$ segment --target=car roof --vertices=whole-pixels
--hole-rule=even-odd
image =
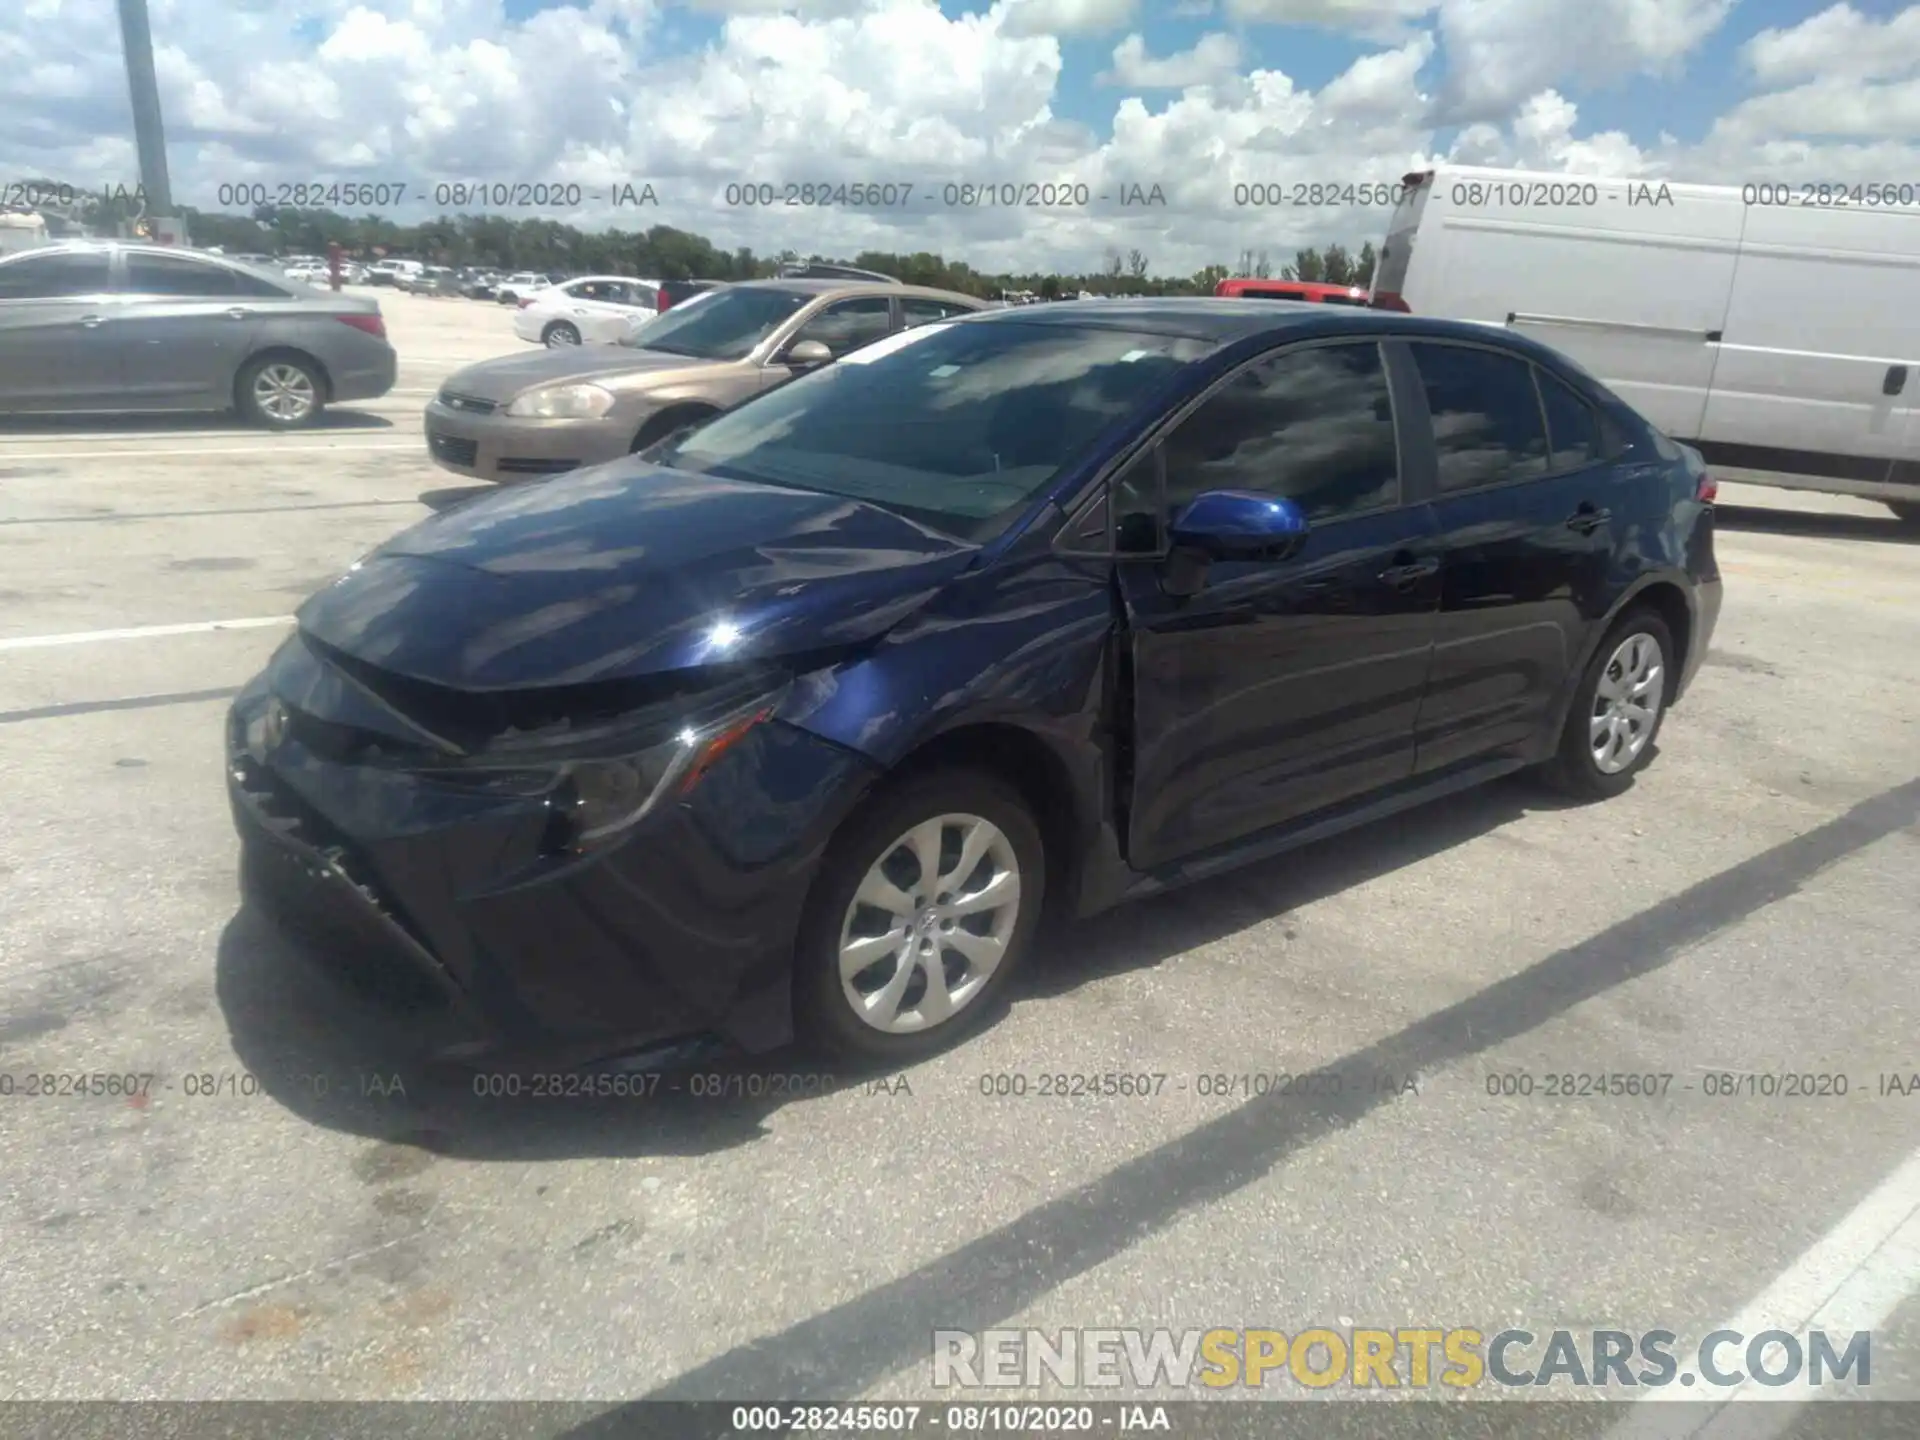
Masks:
[[[1545,345],[1500,326],[1305,301],[1210,297],[1122,297],[1094,305],[1078,301],[988,310],[959,322],[971,325],[1032,325],[1084,329],[1111,329],[1199,340],[1221,346],[1265,336],[1277,340],[1352,333],[1489,343],[1552,363],[1558,354]]]
[[[730,283],[730,288],[773,290],[822,296],[845,296],[852,297],[873,295],[915,298],[959,299],[977,306],[986,304],[979,298],[948,290],[904,284],[893,281],[858,281],[842,279],[772,278],[742,282],[715,282]]]

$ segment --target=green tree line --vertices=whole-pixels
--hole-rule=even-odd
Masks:
[[[1234,267],[1219,262],[1186,276],[1155,275],[1144,252],[1109,250],[1100,269],[1077,274],[1057,271],[987,272],[934,252],[864,252],[848,257],[785,251],[763,255],[747,247],[725,250],[702,235],[662,224],[635,231],[611,229],[589,232],[549,219],[462,214],[405,224],[380,216],[351,217],[329,210],[262,206],[247,214],[179,207],[193,244],[238,253],[323,255],[333,242],[355,259],[370,260],[387,253],[455,267],[632,275],[662,280],[739,280],[771,276],[785,262],[800,260],[848,264],[889,273],[904,281],[993,299],[1006,292],[1028,292],[1048,299],[1080,294],[1143,296],[1211,293],[1218,281],[1233,276],[1365,285],[1370,281],[1376,255],[1370,241],[1353,253],[1341,245],[1299,250],[1276,270],[1267,250],[1242,250]],[[102,233],[129,233],[144,209],[136,194],[85,195],[56,218],[63,224]],[[59,191],[57,182],[26,180],[21,191]]]

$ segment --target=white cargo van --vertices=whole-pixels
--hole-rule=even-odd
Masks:
[[[0,212],[0,254],[6,254],[47,244],[49,233],[45,220],[37,213]]]
[[[1520,329],[1578,361],[1672,437],[1699,448],[1723,479],[1864,496],[1886,502],[1905,519],[1920,522],[1920,203],[1920,186],[1863,186],[1843,192],[1788,183],[1710,186],[1445,166],[1408,175],[1376,267],[1372,299],[1378,306]]]

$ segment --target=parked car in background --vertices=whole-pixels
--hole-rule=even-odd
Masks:
[[[274,272],[186,248],[120,242],[68,241],[0,259],[0,412],[235,410],[250,422],[277,430],[313,426],[329,403],[377,398],[395,385],[396,359],[376,300],[311,289]]]
[[[368,281],[376,285],[397,285],[401,279],[413,276],[426,267],[419,261],[389,257],[376,261],[368,267]]]
[[[460,283],[455,271],[448,267],[438,266],[425,266],[416,273],[400,277],[397,281],[397,287],[407,293],[426,296],[438,296],[459,295]]]
[[[494,288],[495,299],[501,304],[517,304],[520,299],[553,287],[553,279],[546,274],[537,272],[515,272],[502,278]]]
[[[1366,287],[1309,282],[1253,278],[1230,278],[1219,281],[1214,292],[1218,297],[1292,300],[1313,303],[1341,304],[1365,307],[1371,303],[1370,292]]]
[[[501,277],[498,272],[490,270],[480,270],[471,275],[462,285],[462,295],[472,299],[494,299],[497,286]]]
[[[330,278],[329,268],[323,264],[308,261],[286,264],[281,272],[286,278],[303,284],[318,286],[327,284]]]
[[[552,347],[618,343],[631,333],[636,323],[658,313],[659,281],[615,276],[591,276],[571,280],[522,298],[513,323],[517,337]]]
[[[697,295],[705,293],[725,283],[718,280],[686,280],[664,281],[658,286],[657,309],[662,312]]]
[[[293,924],[327,923],[440,987],[492,1052],[561,1064],[806,1042],[859,1063],[901,1064],[926,1056],[992,1016],[1048,912],[1065,920],[1227,870],[1530,767],[1585,800],[1619,796],[1653,758],[1661,724],[1708,654],[1720,605],[1710,485],[1697,459],[1544,345],[1479,327],[1335,306],[1266,307],[1209,298],[1013,308],[894,335],[668,439],[642,456],[457,507],[401,533],[299,608],[297,631],[235,701],[227,726],[229,784],[248,893]],[[688,308],[703,320],[783,295],[781,283],[738,286]]]
[[[976,312],[982,303],[968,296],[890,283],[792,280],[742,283],[721,288],[649,320],[618,346],[570,347],[485,361],[452,374],[425,409],[424,428],[429,454],[439,466],[467,477],[503,481],[548,475],[617,458],[688,425],[909,326]]]
[[[1444,167],[1408,175],[1377,264],[1374,292],[1425,313],[1525,331],[1565,352],[1646,413],[1664,432],[1698,448],[1726,479],[1879,499],[1909,523],[1920,524],[1920,265],[1920,205],[1899,202],[1893,186],[1863,185],[1851,204],[1795,204],[1800,188],[1782,184],[1714,186]]]

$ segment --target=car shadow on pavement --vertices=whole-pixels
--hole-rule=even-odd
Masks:
[[[1889,512],[1884,515],[1821,512],[1716,504],[1715,523],[1718,528],[1731,531],[1774,534],[1799,537],[1871,540],[1920,545],[1920,526],[1908,524]]]
[[[622,1092],[609,1098],[533,1097],[551,1083],[527,1074],[512,1082],[523,1093],[505,1096],[502,1076],[434,1064],[426,1057],[453,1033],[444,1012],[421,997],[401,992],[350,956],[316,953],[244,904],[219,938],[216,988],[236,1054],[265,1093],[314,1124],[457,1158],[522,1162],[600,1156],[689,1155],[713,1152],[760,1137],[766,1116],[794,1100],[894,1083],[884,1071],[826,1074],[797,1048],[751,1059],[701,1060],[689,1070],[666,1070],[655,1083],[629,1076]],[[1043,1004],[1093,979],[1153,965],[1455,846],[1527,812],[1564,803],[1526,781],[1506,781],[1347,835],[1080,922],[1056,924],[1043,933],[1037,959],[1000,1007]]]
[[[0,417],[0,435],[26,436],[55,432],[66,434],[78,431],[103,438],[127,433],[143,437],[216,434],[293,435],[394,429],[392,418],[346,407],[326,408],[312,427],[280,433],[249,423],[233,413],[205,412],[135,412],[92,415],[76,413]]]

